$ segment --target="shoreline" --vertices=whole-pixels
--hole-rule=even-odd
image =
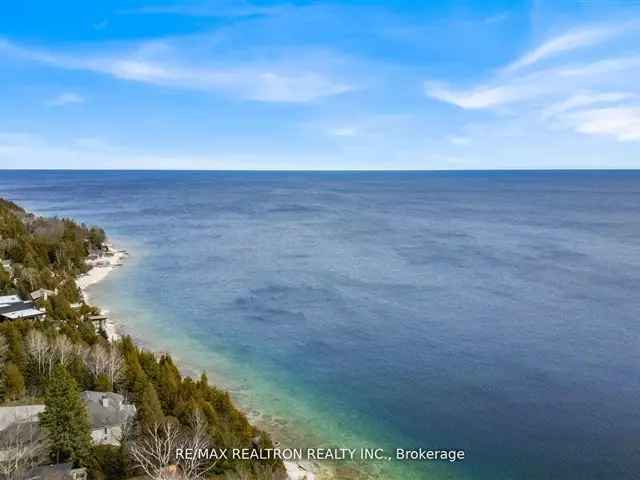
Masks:
[[[85,303],[89,303],[90,296],[87,289],[100,283],[112,272],[117,268],[121,267],[129,254],[126,250],[114,249],[110,248],[111,256],[106,256],[100,257],[99,262],[94,262],[90,270],[86,273],[76,277],[76,284],[80,290],[82,299]],[[287,480],[320,480],[312,470],[312,466],[307,462],[299,462],[282,461],[286,469]],[[110,316],[105,324],[105,332],[110,341],[116,341],[120,339],[124,333],[123,326],[118,324]],[[178,365],[179,368],[189,375],[193,375],[195,371],[188,366],[184,365]],[[98,305],[94,305],[99,308],[103,314],[108,315],[110,310],[105,309]],[[178,357],[175,357],[178,364],[182,363]],[[148,348],[153,351],[150,345],[144,345]]]
[[[124,250],[113,250],[111,256],[105,256],[101,257],[99,262],[94,261],[90,270],[86,273],[76,277],[76,284],[80,290],[82,299],[85,303],[89,303],[90,296],[87,291],[89,287],[97,284],[105,279],[113,270],[122,266],[125,259],[128,255],[128,252]],[[105,323],[105,331],[109,341],[116,341],[121,338],[121,334],[118,330],[117,324],[110,317]],[[108,315],[109,311],[99,307],[102,313]]]

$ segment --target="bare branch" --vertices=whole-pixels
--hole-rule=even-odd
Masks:
[[[51,348],[53,355],[55,361],[65,366],[70,362],[74,351],[74,347],[72,342],[64,335],[58,335],[52,343]]]
[[[205,478],[208,472],[212,470],[216,465],[218,460],[212,462],[206,454],[212,447],[211,440],[208,431],[208,427],[206,419],[202,412],[197,408],[192,416],[189,428],[182,434],[181,448],[185,451],[190,450],[195,455],[186,456],[182,456],[176,460],[181,469],[185,479],[192,480],[197,480]]]
[[[29,354],[35,362],[39,374],[43,375],[51,370],[51,349],[48,340],[44,334],[38,330],[33,329],[28,332],[26,339],[27,349]]]
[[[9,480],[17,480],[23,478],[25,472],[39,463],[46,451],[47,447],[45,438],[40,431],[36,422],[21,422],[17,421],[11,425],[0,434],[0,476]]]
[[[180,435],[178,426],[172,422],[166,422],[161,425],[156,424],[148,429],[133,445],[130,452],[136,466],[140,468],[145,474],[153,480],[172,480],[181,479],[182,477],[175,464],[175,452],[179,445]]]

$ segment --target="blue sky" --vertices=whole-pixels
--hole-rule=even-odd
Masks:
[[[476,1],[295,2],[249,1],[129,2],[34,1],[6,2],[0,7],[0,168],[351,169],[459,169],[640,168],[640,3],[632,0]]]

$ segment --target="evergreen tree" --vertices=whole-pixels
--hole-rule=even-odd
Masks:
[[[40,414],[40,423],[48,435],[50,446],[50,455],[58,464],[62,461],[71,461],[77,465],[88,465],[91,449],[90,424],[86,408],[80,397],[78,387],[75,381],[63,366],[58,365],[54,370],[48,383],[45,395],[45,411]]]
[[[113,390],[113,386],[109,379],[106,375],[100,375],[96,378],[94,390],[96,391],[103,392],[112,392]]]
[[[9,350],[7,357],[9,359],[22,371],[26,371],[27,358],[21,334],[15,326],[11,324],[5,333],[7,339]]]
[[[5,367],[4,377],[5,397],[8,400],[17,400],[24,396],[25,392],[25,383],[24,378],[19,368],[14,363],[10,362]]]
[[[143,390],[140,401],[137,406],[138,410],[138,423],[141,428],[145,429],[151,427],[155,424],[159,424],[163,421],[164,417],[160,402],[157,395],[156,391],[151,382],[147,382]]]

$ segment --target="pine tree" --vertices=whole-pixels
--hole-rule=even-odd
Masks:
[[[156,391],[151,382],[147,382],[143,390],[141,398],[138,407],[138,423],[141,428],[145,429],[151,427],[156,424],[160,424],[164,418],[163,412]]]
[[[63,366],[58,365],[54,370],[49,380],[45,394],[45,410],[40,415],[40,423],[47,433],[51,450],[49,455],[58,463],[65,461],[71,461],[77,465],[87,465],[90,459],[91,447],[90,424],[86,408],[80,397],[78,387],[75,381]]]

